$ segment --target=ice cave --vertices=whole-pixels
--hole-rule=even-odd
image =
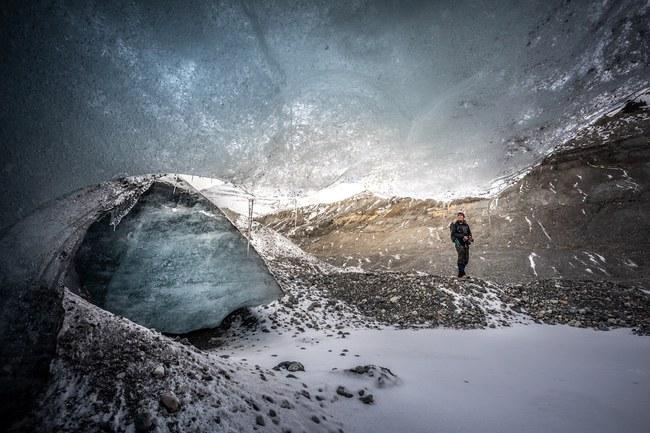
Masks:
[[[183,433],[187,432],[430,433],[647,433],[650,420],[650,3],[646,0],[113,0],[11,0],[0,3],[0,430],[12,433]]]
[[[80,287],[88,291],[93,302],[104,309],[132,320],[141,325],[168,333],[181,334],[200,329],[216,327],[229,314],[243,307],[269,303],[280,295],[281,290],[255,250],[250,248],[246,239],[219,209],[199,197],[180,190],[176,191],[174,185],[155,183],[117,224],[111,224],[110,214],[91,225],[77,253],[74,264]]]

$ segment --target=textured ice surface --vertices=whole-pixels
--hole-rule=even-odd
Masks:
[[[1,28],[5,48],[0,73],[0,119],[0,164],[5,204],[0,210],[0,228],[23,215],[37,204],[78,187],[126,173],[173,172],[208,176],[282,192],[321,189],[337,182],[358,182],[372,191],[391,195],[462,196],[490,185],[492,179],[528,166],[598,113],[649,82],[650,70],[650,7],[647,1],[536,0],[483,2],[465,0],[440,2],[347,0],[267,2],[211,1],[149,3],[120,0],[87,4],[64,2],[14,2],[15,9],[3,10]]]
[[[231,312],[241,307],[257,305],[271,301],[279,295],[280,289],[257,253],[252,249],[247,254],[247,241],[218,210],[213,208],[203,199],[179,189],[175,191],[167,185],[155,184],[121,221],[114,231],[108,217],[98,222],[91,227],[77,255],[76,266],[82,284],[90,293],[94,302],[105,309],[128,318],[142,325],[171,333],[182,333],[197,329],[216,326]]]

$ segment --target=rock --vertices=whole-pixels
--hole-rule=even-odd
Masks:
[[[366,376],[373,379],[378,387],[392,386],[399,384],[399,378],[389,369],[384,367],[373,365],[360,365],[351,369],[345,370],[347,372]]]
[[[161,378],[165,376],[165,369],[163,365],[159,365],[152,371],[153,376],[158,377],[156,378]]]
[[[304,365],[299,362],[295,361],[284,361],[273,367],[273,370],[280,371],[278,370],[285,369],[290,372],[305,371]]]
[[[264,417],[260,414],[256,416],[256,424],[260,426],[265,426],[265,421]]]
[[[160,399],[160,403],[166,408],[168,412],[173,413],[177,412],[180,408],[180,401],[172,391],[166,391],[161,394]]]
[[[151,415],[148,410],[144,409],[139,409],[135,415],[134,420],[134,424],[136,432],[142,433],[143,432],[147,432],[151,430],[153,426],[153,419]]]
[[[287,400],[285,399],[281,401],[280,406],[281,408],[288,409],[293,409],[294,407],[294,405]]]
[[[374,396],[371,394],[367,394],[360,397],[359,396],[359,400],[363,402],[365,404],[373,404],[374,402]]]
[[[315,423],[319,424],[320,423],[320,419],[315,415],[312,415],[311,420]]]
[[[336,390],[336,392],[337,394],[347,398],[350,398],[354,395],[343,386],[338,386]]]
[[[287,370],[291,372],[304,371],[305,371],[305,369],[303,365],[301,363],[297,362],[292,362],[287,366]]]

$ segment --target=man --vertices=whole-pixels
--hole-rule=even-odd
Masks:
[[[473,240],[469,225],[465,221],[465,216],[463,212],[458,212],[456,221],[450,224],[451,239],[455,246],[458,256],[458,277],[460,278],[465,276],[465,268],[469,260],[469,247]]]

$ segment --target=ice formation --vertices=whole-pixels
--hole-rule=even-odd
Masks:
[[[1,111],[0,147],[5,206],[0,209],[0,228],[13,223],[40,203],[76,188],[124,174],[171,172],[208,176],[284,193],[318,190],[340,182],[357,184],[378,194],[438,197],[471,195],[489,186],[494,178],[511,174],[530,165],[584,125],[648,83],[650,6],[644,1],[571,1],[427,2],[409,1],[219,2],[207,1],[148,4],[127,1],[97,2],[84,6],[55,2],[21,2],[2,14],[3,56],[0,85]]]
[[[254,249],[247,250],[247,240],[228,220],[221,212],[197,196],[164,184],[155,184],[137,203],[116,227],[110,223],[110,215],[91,226],[77,255],[76,268],[82,287],[88,291],[92,300],[103,308],[145,326],[169,333],[184,333],[194,330],[216,326],[230,313],[242,307],[259,305],[275,299],[280,293],[279,287]]]

